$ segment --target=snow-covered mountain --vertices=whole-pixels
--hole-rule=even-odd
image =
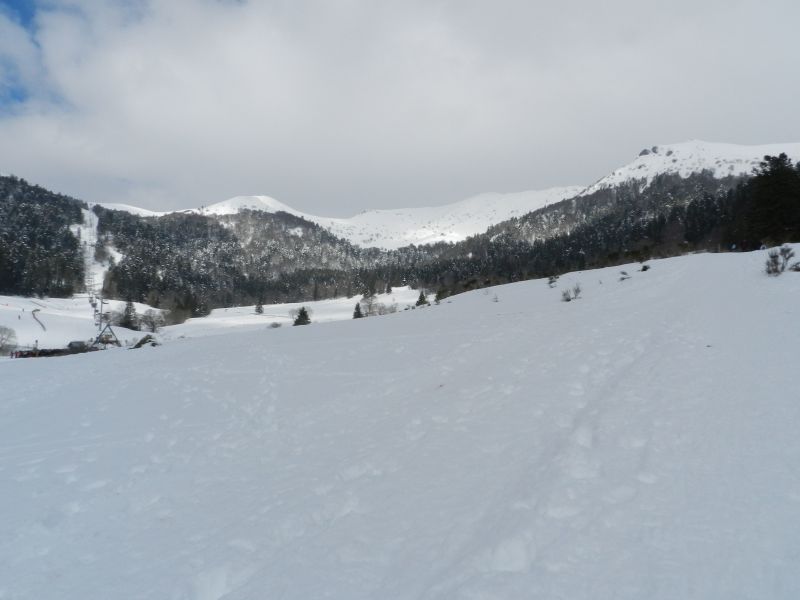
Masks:
[[[795,161],[800,161],[800,143],[795,143],[760,145],[739,145],[692,140],[687,142],[658,146],[643,150],[635,160],[613,172],[580,192],[581,196],[590,194],[601,189],[613,187],[632,180],[643,180],[649,183],[658,174],[678,174],[684,178],[702,171],[711,171],[717,178],[750,174],[766,154],[776,156],[783,152]]]
[[[206,215],[224,215],[235,214],[243,209],[256,210],[267,212],[286,212],[318,224],[337,236],[363,247],[379,247],[385,249],[394,249],[413,244],[417,245],[441,242],[458,242],[472,235],[482,233],[492,225],[574,196],[584,188],[573,186],[506,194],[486,193],[445,206],[366,211],[350,218],[322,217],[301,212],[268,196],[239,196],[210,206],[188,211]]]
[[[589,186],[572,186],[514,193],[485,193],[448,205],[432,207],[366,211],[349,218],[326,217],[304,213],[268,196],[239,196],[205,207],[178,211],[210,215],[231,215],[245,209],[274,213],[280,211],[304,218],[359,246],[395,249],[412,244],[419,245],[441,242],[457,242],[486,231],[489,227],[569,198],[584,196],[634,180],[642,180],[648,183],[658,174],[678,174],[684,178],[702,171],[711,171],[716,178],[749,174],[766,155],[776,155],[784,151],[796,161],[800,159],[800,143],[760,145],[741,145],[695,141],[657,146],[642,151],[636,159]],[[165,214],[120,204],[105,204],[107,208],[127,211],[142,216],[157,216]]]
[[[770,278],[763,271],[765,252],[695,255],[652,262],[646,273],[634,265],[562,275],[555,290],[540,279],[462,294],[443,304],[376,318],[270,329],[265,323],[248,331],[169,341],[162,346],[49,359],[0,360],[0,598],[36,600],[129,598],[199,600],[297,599],[418,600],[567,598],[571,600],[707,600],[752,599],[793,600],[800,597],[800,416],[796,367],[800,273]],[[584,290],[577,301],[561,302],[561,292],[579,282]],[[620,268],[632,276],[619,282]]]

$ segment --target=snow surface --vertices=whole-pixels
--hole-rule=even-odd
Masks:
[[[0,362],[0,599],[125,598],[211,600],[280,599],[471,599],[669,600],[794,599],[800,597],[800,400],[797,390],[799,274],[763,275],[764,252],[683,257],[660,261],[620,283],[618,268],[561,276],[556,290],[537,280],[462,295],[436,306],[380,317],[179,340],[155,348]],[[561,290],[581,282],[582,298],[561,303]]]
[[[783,152],[795,161],[800,161],[800,143],[773,144],[767,145],[739,145],[692,140],[688,142],[659,146],[647,149],[647,154],[641,155],[632,162],[617,170],[585,189],[580,195],[587,195],[600,189],[612,187],[631,180],[645,180],[648,185],[657,174],[678,174],[684,178],[704,170],[712,171],[717,178],[728,176],[739,176],[752,173],[766,155],[776,156]]]

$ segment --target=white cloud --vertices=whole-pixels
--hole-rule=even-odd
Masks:
[[[0,55],[19,73],[31,97],[0,118],[0,169],[90,200],[122,201],[156,209],[207,204],[236,194],[265,193],[310,212],[345,215],[364,208],[442,203],[487,190],[505,191],[570,183],[588,183],[636,154],[639,147],[696,137],[745,143],[800,140],[800,128],[794,101],[800,91],[788,45],[800,10],[791,2],[692,2],[574,1],[554,4],[523,2],[415,1],[389,4],[364,0],[276,2],[157,1],[135,2],[54,1],[38,13],[33,35],[0,16]],[[0,81],[9,82],[11,70],[0,71]]]

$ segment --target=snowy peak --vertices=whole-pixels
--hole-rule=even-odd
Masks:
[[[239,196],[205,207],[183,211],[206,215],[226,215],[235,214],[243,210],[253,210],[271,213],[284,212],[300,216],[302,213],[268,196],[258,195],[254,196]]]
[[[584,190],[580,195],[587,195],[601,189],[610,188],[631,180],[645,180],[649,183],[656,176],[662,174],[677,174],[684,178],[705,170],[711,171],[718,178],[729,176],[741,176],[751,173],[765,155],[777,155],[785,152],[794,160],[800,160],[800,143],[757,145],[739,145],[692,140],[687,142],[658,146],[642,150],[634,161],[616,170]]]

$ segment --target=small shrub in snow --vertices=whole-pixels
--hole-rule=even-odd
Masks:
[[[790,261],[795,255],[793,249],[787,245],[780,247],[782,248],[770,250],[765,265],[765,272],[771,276],[778,276],[787,269],[795,271],[800,269],[800,263],[796,263],[790,266]]]
[[[269,326],[271,328],[279,328],[283,325],[281,323],[277,322],[271,322]]]
[[[550,275],[552,276],[548,277],[548,282],[547,282],[549,287],[552,288],[556,287],[556,286],[558,279],[558,275]]]
[[[416,307],[428,305],[429,304],[423,289],[422,291],[421,289],[420,294],[418,299],[416,302]]]
[[[630,278],[631,276],[625,271],[621,271],[620,281],[624,281]]]
[[[582,291],[582,289],[579,283],[577,283],[570,289],[566,289],[562,291],[562,301],[569,302],[579,298]]]
[[[643,264],[640,270],[643,272],[644,272],[648,271],[651,267],[647,264]]]
[[[778,251],[774,249],[768,252],[768,257],[765,263],[765,271],[767,275],[772,276],[776,276],[780,275],[784,271],[781,267],[781,263],[780,256]]]
[[[790,260],[794,258],[795,254],[791,247],[785,245],[780,248],[779,252],[781,259],[782,267],[784,271],[787,267],[788,268]]]

